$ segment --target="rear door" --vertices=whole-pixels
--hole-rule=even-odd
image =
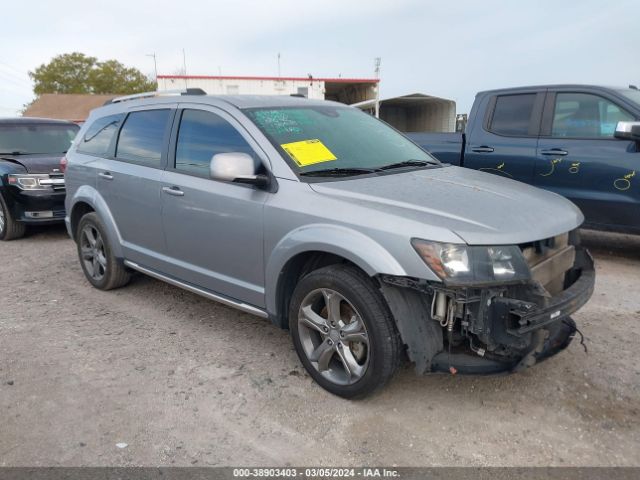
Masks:
[[[538,146],[535,175],[535,185],[558,193],[570,199],[580,207],[586,218],[586,222],[594,226],[622,229],[629,227],[640,228],[640,155],[637,151],[635,142],[616,139],[613,135],[618,121],[633,121],[638,118],[619,99],[604,92],[585,89],[551,89],[545,104],[542,131]]]
[[[175,106],[164,104],[160,106],[147,107],[128,112],[117,135],[116,143],[111,156],[99,160],[95,165],[97,172],[96,187],[105,200],[120,234],[125,256],[128,260],[153,268],[161,268],[159,258],[165,251],[161,214],[161,184],[166,162],[166,146],[168,142],[172,120],[175,113]]]
[[[492,95],[488,95],[479,100],[478,112],[485,112],[484,116],[473,119],[471,130],[467,132],[467,143],[464,156],[464,166],[532,184],[541,115],[544,99],[544,92],[532,90]]]
[[[164,271],[177,278],[206,289],[258,307],[264,307],[263,207],[269,192],[248,185],[214,180],[209,177],[209,163],[214,154],[228,152],[242,152],[251,155],[258,166],[266,164],[266,157],[255,142],[234,118],[218,108],[200,105],[186,106],[178,112],[170,149],[169,162],[162,187],[162,203],[164,230],[167,248],[168,264]]]

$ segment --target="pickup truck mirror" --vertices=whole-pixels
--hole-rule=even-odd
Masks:
[[[268,176],[257,174],[257,169],[255,161],[252,156],[241,152],[230,152],[226,153],[220,153],[213,156],[210,162],[210,178],[217,180],[228,181],[237,183],[252,184],[260,187],[264,187],[268,185]]]
[[[626,122],[622,121],[617,123],[616,129],[614,135],[615,138],[634,141],[640,141],[640,122]]]

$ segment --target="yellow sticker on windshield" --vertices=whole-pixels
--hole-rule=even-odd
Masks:
[[[310,139],[312,140],[307,140],[284,144],[280,145],[289,155],[299,167],[304,167],[315,164],[325,162],[337,160],[333,153],[318,139]]]

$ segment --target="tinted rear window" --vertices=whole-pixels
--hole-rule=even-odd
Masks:
[[[107,154],[113,138],[118,130],[121,122],[125,114],[119,114],[100,118],[94,121],[86,131],[83,137],[78,144],[77,151],[81,153],[100,156],[103,156]]]
[[[163,140],[170,112],[169,108],[159,110],[148,110],[130,113],[125,121],[119,136],[116,153],[117,158],[156,167],[161,165],[162,152],[164,147]]]
[[[62,124],[58,125],[54,124],[6,124],[0,126],[0,153],[5,154],[41,154],[50,153],[54,154],[66,152],[74,138],[79,128],[77,125]]]
[[[535,94],[522,94],[518,95],[498,96],[496,102],[490,126],[490,131],[502,135],[517,136],[527,136],[528,134],[536,96]]]

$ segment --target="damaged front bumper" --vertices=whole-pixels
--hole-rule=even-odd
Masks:
[[[570,316],[584,305],[594,292],[595,274],[593,259],[585,249],[576,246],[573,266],[564,273],[564,289],[553,296],[539,283],[533,280],[523,284],[502,286],[450,288],[432,283],[387,277],[382,278],[382,291],[393,313],[410,358],[416,364],[417,373],[440,372],[452,372],[464,374],[493,374],[521,370],[558,353],[569,345],[576,331],[576,326]],[[447,301],[444,316],[438,306],[440,301]]]

